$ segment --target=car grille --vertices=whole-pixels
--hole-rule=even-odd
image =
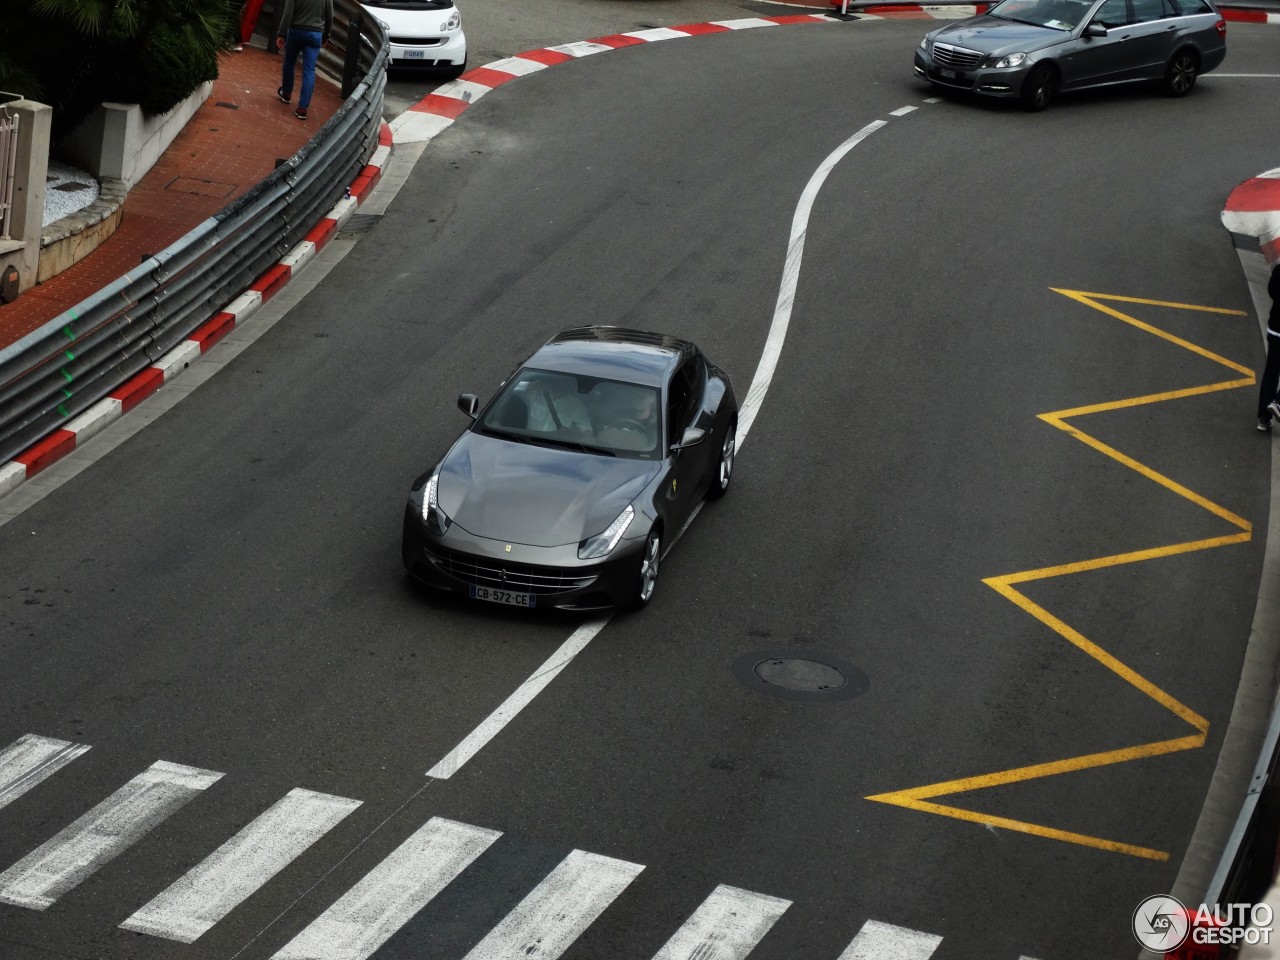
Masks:
[[[443,43],[443,38],[439,37],[412,37],[391,35],[389,39],[392,44],[417,47],[434,46]]]
[[[428,549],[428,556],[448,575],[469,584],[541,595],[557,594],[584,588],[594,583],[597,578],[594,574],[584,575],[579,571],[506,562],[498,562],[457,552]]]
[[[985,58],[983,53],[941,43],[934,43],[932,53],[935,63],[952,68],[969,69],[976,67]]]

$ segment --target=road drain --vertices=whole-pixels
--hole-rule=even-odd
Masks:
[[[741,655],[734,661],[733,670],[738,679],[751,689],[784,699],[798,701],[845,700],[861,695],[869,689],[869,679],[861,670],[838,658],[806,651],[801,656],[792,651],[764,651]]]

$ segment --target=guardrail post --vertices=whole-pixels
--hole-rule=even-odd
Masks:
[[[356,87],[359,77],[359,55],[364,13],[358,7],[348,24],[342,80],[341,95],[344,100],[348,98]]]

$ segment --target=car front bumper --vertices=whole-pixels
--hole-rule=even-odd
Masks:
[[[966,70],[946,68],[936,63],[926,51],[916,48],[914,64],[914,72],[917,77],[942,87],[1000,98],[1011,98],[1019,96],[1026,78],[1035,63],[1027,62],[1016,68],[986,68],[980,67]]]
[[[467,58],[467,47],[464,33],[460,29],[450,33],[418,40],[411,38],[393,38],[390,44],[390,67],[396,69],[422,69],[464,66]]]
[[[503,542],[475,536],[453,523],[442,537],[427,527],[420,514],[420,505],[411,500],[405,511],[401,555],[409,574],[431,587],[473,597],[473,586],[533,596],[535,607],[584,612],[627,606],[635,597],[646,536],[623,538],[605,559],[588,561],[578,560],[576,544],[548,548]]]

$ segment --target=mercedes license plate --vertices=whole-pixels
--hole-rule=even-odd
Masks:
[[[535,595],[481,586],[471,585],[468,592],[471,598],[504,604],[531,608],[535,606]]]
[[[944,77],[953,79],[957,78],[957,72],[954,70],[944,68],[940,68],[939,73]]]

